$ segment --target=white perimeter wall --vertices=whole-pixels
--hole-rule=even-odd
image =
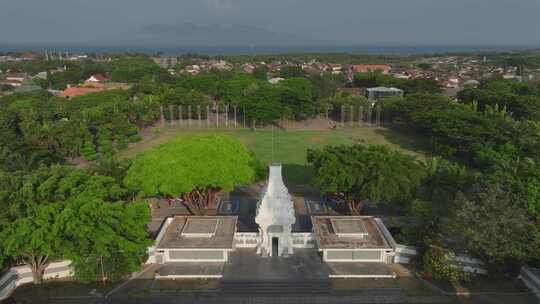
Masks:
[[[29,266],[24,265],[12,268],[0,278],[0,300],[7,298],[17,287],[23,284],[28,283],[33,281],[32,271]],[[71,261],[67,260],[49,264],[44,273],[44,279],[50,279],[72,277],[73,275],[73,270],[71,266]]]

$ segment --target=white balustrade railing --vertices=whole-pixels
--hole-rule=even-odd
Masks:
[[[254,232],[248,232],[250,233],[242,232],[243,233],[237,232],[234,237],[235,247],[238,248],[253,248],[257,247],[257,245],[259,238],[259,234]]]
[[[292,234],[293,240],[293,247],[296,248],[315,248],[315,238],[313,233],[294,233]]]
[[[235,235],[235,248],[254,248],[257,246],[259,239],[259,234],[254,232],[236,232]],[[313,233],[292,233],[293,243],[294,248],[315,248],[315,241]]]

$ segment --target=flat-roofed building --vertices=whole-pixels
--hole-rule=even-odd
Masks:
[[[313,229],[318,250],[322,252],[323,260],[327,262],[368,262],[393,263],[393,258],[395,254],[395,246],[394,241],[390,234],[384,225],[379,219],[368,216],[312,216]]]
[[[237,216],[176,216],[167,219],[157,240],[156,250],[156,262],[159,264],[174,262],[224,262],[228,260],[228,253],[234,249],[234,235],[236,231]]]
[[[373,87],[375,88],[370,88],[366,89],[366,93],[368,100],[375,101],[383,100],[383,99],[395,96],[403,97],[404,93],[403,90],[397,88],[391,87]]]

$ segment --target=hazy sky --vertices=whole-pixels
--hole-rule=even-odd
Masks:
[[[150,24],[178,24],[187,22],[199,25],[225,25],[236,24],[253,26],[283,34],[292,34],[303,37],[344,44],[365,45],[383,44],[402,45],[422,44],[427,45],[447,44],[484,45],[540,45],[540,0],[14,0],[0,0],[0,44],[14,42],[56,41],[60,42],[101,40],[128,31],[136,30]]]

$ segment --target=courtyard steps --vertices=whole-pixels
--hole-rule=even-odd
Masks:
[[[331,282],[326,280],[294,281],[287,280],[283,281],[279,280],[273,281],[263,281],[253,280],[249,281],[239,280],[230,281],[224,280],[221,289],[223,293],[228,294],[276,294],[328,294],[332,289]]]

